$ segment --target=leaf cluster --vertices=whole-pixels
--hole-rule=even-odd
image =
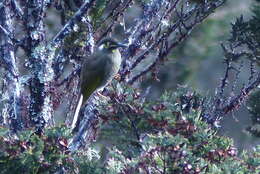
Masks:
[[[68,149],[67,147],[68,143],[67,140],[69,136],[68,130],[64,127],[57,127],[49,129],[46,129],[45,134],[40,137],[31,130],[24,131],[17,135],[10,135],[6,129],[2,128],[0,130],[1,134],[0,139],[1,148],[0,146],[0,173],[26,173],[30,174],[47,173],[53,173],[59,169],[64,167],[64,170],[72,170],[74,165],[74,161],[68,153]]]
[[[217,134],[217,130],[208,125],[202,118],[203,98],[198,94],[189,89],[183,87],[175,92],[167,92],[160,98],[155,101],[150,101],[146,100],[148,92],[142,93],[136,89],[123,85],[117,84],[117,86],[113,85],[104,92],[103,94],[111,98],[108,104],[101,104],[99,110],[99,122],[95,142],[93,142],[87,147],[76,152],[71,152],[69,149],[70,130],[64,126],[45,129],[45,132],[40,136],[35,134],[30,130],[22,132],[17,136],[10,135],[8,129],[0,128],[0,165],[1,173],[53,173],[60,171],[67,173],[101,174],[106,173],[111,174],[118,173],[122,174],[143,173],[158,173],[169,174],[167,173],[194,174],[241,173],[255,174],[259,173],[260,152],[258,146],[252,153],[244,152],[239,156],[231,139]]]
[[[260,96],[260,92],[259,90],[252,94],[251,94],[247,103],[247,108],[249,112],[251,115],[252,125],[246,128],[252,134],[257,137],[260,137],[260,99],[259,101]]]
[[[143,95],[135,89],[118,85],[116,88],[117,92],[107,91],[107,95],[111,97],[111,105],[105,105],[100,116],[101,120],[100,125],[100,131],[97,138],[96,144],[102,144],[102,146],[108,149],[106,156],[106,161],[104,167],[113,173],[122,173],[126,174],[131,173],[178,173],[182,174],[199,173],[255,173],[259,172],[259,159],[253,160],[248,153],[242,158],[240,158],[233,144],[232,140],[226,137],[218,135],[216,130],[206,123],[202,118],[203,98],[198,94],[186,88],[181,88],[176,92],[169,92],[164,94],[161,98],[156,101],[144,101]],[[256,149],[255,156],[259,155]]]

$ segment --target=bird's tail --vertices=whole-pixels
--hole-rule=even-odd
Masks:
[[[83,102],[83,95],[81,94],[80,98],[79,98],[77,106],[75,112],[73,119],[72,125],[71,126],[71,127],[73,131],[75,127],[78,119],[80,110]]]

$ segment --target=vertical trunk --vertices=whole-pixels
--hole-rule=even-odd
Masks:
[[[14,33],[14,29],[13,22],[11,16],[13,14],[11,10],[11,4],[10,0],[5,0],[0,8],[0,16],[1,16],[0,20],[1,28],[0,32],[1,42],[1,54],[0,60],[4,67],[6,71],[6,77],[3,81],[3,84],[6,88],[2,95],[6,96],[6,102],[4,102],[4,108],[2,111],[3,120],[5,125],[9,125],[11,130],[16,131],[21,129],[22,125],[21,116],[19,112],[19,104],[20,94],[21,86],[20,88],[19,78],[18,65],[17,60],[15,56],[15,49],[13,41]]]
[[[52,116],[53,110],[50,93],[49,91],[51,88],[51,83],[53,79],[53,71],[51,65],[52,62],[49,59],[51,53],[47,51],[45,30],[43,21],[45,13],[46,3],[44,0],[27,0],[25,15],[26,22],[27,35],[29,36],[27,39],[28,46],[27,55],[29,57],[32,76],[29,87],[31,100],[29,108],[31,122],[35,126],[38,133],[41,133],[46,124],[50,122]]]

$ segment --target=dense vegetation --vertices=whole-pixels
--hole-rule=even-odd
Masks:
[[[99,0],[82,1],[78,0],[31,1],[7,0],[0,2],[0,32],[1,44],[0,75],[3,80],[0,84],[1,90],[0,99],[1,119],[0,136],[0,173],[61,173],[100,174],[199,174],[260,174],[260,146],[239,152],[232,139],[219,134],[222,118],[239,109],[245,103],[251,115],[252,125],[248,125],[247,130],[252,136],[260,137],[260,93],[259,89],[260,81],[260,5],[257,0],[252,7],[252,16],[246,20],[243,16],[238,16],[235,22],[231,24],[229,38],[224,40],[220,45],[224,53],[223,76],[214,96],[210,96],[205,93],[200,93],[186,85],[181,85],[192,73],[176,63],[176,82],[166,91],[159,93],[160,97],[156,98],[151,93],[151,81],[159,81],[161,77],[159,70],[169,63],[168,57],[174,56],[174,49],[178,48],[180,52],[186,46],[185,39],[189,38],[194,28],[226,2],[222,0],[192,0],[188,1],[146,0],[125,0],[121,1]],[[97,42],[108,35],[125,41],[129,47],[121,52],[125,60],[117,77],[102,92],[102,96],[94,97],[84,106],[84,118],[78,132],[72,134],[70,126],[79,92],[79,72],[82,61],[86,56],[92,53]],[[241,87],[237,85],[242,75],[246,80]],[[62,28],[56,21],[58,15]]]

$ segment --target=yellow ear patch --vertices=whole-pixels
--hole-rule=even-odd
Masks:
[[[112,42],[106,41],[108,42],[105,42],[101,45],[103,45],[103,48],[110,49],[116,48],[115,49],[117,48],[117,44]]]

